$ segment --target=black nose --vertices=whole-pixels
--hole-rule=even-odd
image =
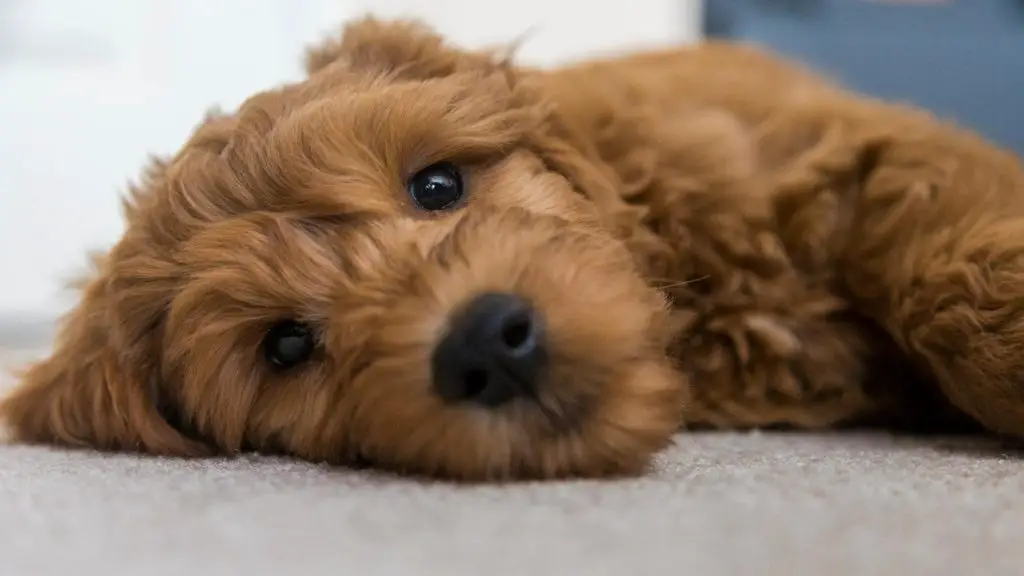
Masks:
[[[526,301],[512,294],[487,293],[476,297],[451,320],[449,330],[433,352],[432,363],[434,386],[440,396],[448,402],[470,402],[489,407],[496,407],[518,397],[533,395],[538,377],[547,360],[542,331],[537,313]]]

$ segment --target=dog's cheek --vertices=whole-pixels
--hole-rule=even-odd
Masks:
[[[377,242],[391,255],[405,254],[406,266],[421,266],[430,256],[436,246],[457,227],[460,221],[466,216],[466,212],[461,210],[428,219],[410,216],[398,217],[378,226],[373,232]]]
[[[580,225],[595,225],[599,223],[599,215],[594,206],[574,190],[572,184],[561,174],[548,170],[540,158],[526,151],[517,151],[492,167],[473,175],[469,208],[474,209],[499,211],[513,208],[525,210],[539,216],[551,216]]]
[[[328,365],[318,364],[289,375],[267,375],[261,393],[254,403],[248,418],[246,436],[247,446],[260,452],[289,454],[313,461],[344,462],[349,452],[348,418],[344,383],[338,378],[336,370]]]
[[[600,404],[584,428],[582,440],[590,448],[592,464],[616,468],[618,473],[629,474],[642,472],[655,453],[671,444],[673,436],[682,426],[682,415],[689,396],[689,384],[665,358],[652,358],[638,363],[621,378],[611,382]]]

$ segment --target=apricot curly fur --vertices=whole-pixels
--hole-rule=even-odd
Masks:
[[[125,201],[126,231],[83,285],[81,301],[65,320],[51,356],[26,370],[0,412],[17,441],[194,457],[257,450],[340,464],[367,462],[384,469],[471,480],[636,474],[684,427],[834,427],[865,424],[948,428],[968,422],[1000,434],[1024,436],[1024,178],[1019,159],[966,130],[916,109],[865,97],[758,48],[713,42],[541,70],[514,65],[507,52],[458,50],[421,23],[366,18],[307,52],[307,79],[255,95],[234,112],[211,112],[174,157],[153,160]],[[544,313],[552,362],[536,399],[490,410],[445,404],[430,388],[429,357],[451,314],[476,294],[494,290],[518,293]],[[418,212],[403,190],[408,176],[436,161],[456,162],[466,174],[469,198],[464,207],[441,215]],[[270,370],[258,350],[267,329],[282,318],[314,325],[320,345],[310,363],[288,373]]]

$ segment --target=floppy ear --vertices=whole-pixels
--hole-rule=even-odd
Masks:
[[[369,17],[349,23],[337,37],[325,41],[307,50],[305,62],[306,70],[311,75],[331,65],[336,64],[355,70],[362,70],[390,74],[409,79],[423,79],[446,76],[458,72],[494,65],[496,52],[477,52],[461,50],[446,44],[442,37],[422,22],[407,20],[380,20]]]
[[[183,436],[161,416],[159,406],[159,325],[166,285],[170,275],[137,247],[145,245],[130,237],[130,232],[106,257],[96,259],[96,271],[82,287],[82,296],[76,307],[63,321],[52,354],[23,372],[18,387],[0,403],[0,420],[5,423],[14,441],[112,450],[139,451],[162,455],[197,456],[208,452],[204,446]]]

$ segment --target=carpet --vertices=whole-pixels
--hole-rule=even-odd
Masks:
[[[471,487],[408,480],[381,474],[347,471],[276,458],[251,457],[190,461],[0,445],[0,574],[5,576],[90,575],[118,576],[285,575],[417,576],[622,575],[907,575],[1024,574],[1024,458],[988,441],[968,438],[912,439],[879,434],[704,433],[679,435],[674,447],[661,454],[646,477],[623,481],[579,481]]]

